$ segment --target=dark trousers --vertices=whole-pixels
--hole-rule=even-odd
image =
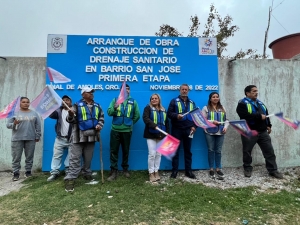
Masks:
[[[119,170],[118,169],[118,158],[119,148],[121,144],[122,150],[122,162],[121,166],[122,166],[124,170],[127,170],[129,166],[128,164],[129,152],[131,138],[132,132],[120,132],[112,130],[111,129],[110,138],[110,157],[111,169]]]
[[[258,144],[262,152],[265,159],[266,167],[269,172],[276,171],[277,169],[276,158],[273,147],[271,142],[271,138],[267,132],[268,131],[258,132],[258,136],[256,136],[249,138],[249,139],[241,135],[243,147],[243,164],[244,170],[248,170],[252,171],[253,167],[251,166],[252,162],[252,158],[251,153],[253,148],[256,143]]]
[[[188,129],[172,129],[172,135],[183,143],[184,152],[185,166],[185,170],[187,171],[191,170],[192,158],[191,147],[192,139],[188,137],[190,133],[190,128],[186,128]],[[176,171],[178,170],[179,162],[179,146],[172,160],[172,171]]]

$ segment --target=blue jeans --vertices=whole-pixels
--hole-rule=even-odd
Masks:
[[[216,167],[217,168],[221,168],[221,153],[222,147],[224,140],[224,135],[212,135],[205,133],[206,140],[208,148],[208,158],[209,166],[210,168],[214,168],[214,163]]]
[[[54,145],[52,162],[51,165],[51,169],[50,173],[53,174],[58,174],[60,173],[60,169],[62,162],[62,158],[65,150],[68,150],[70,145],[69,141],[65,138],[56,137]],[[65,167],[68,168],[69,166],[69,151],[64,162]]]

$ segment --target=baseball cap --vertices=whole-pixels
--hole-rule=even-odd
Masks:
[[[64,95],[62,98],[62,99],[67,98],[71,100],[72,102],[72,100],[68,95]]]
[[[86,92],[92,92],[93,94],[94,90],[94,89],[88,87],[84,87],[83,89],[82,87],[81,94],[82,94]]]

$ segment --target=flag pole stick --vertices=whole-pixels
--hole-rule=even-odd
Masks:
[[[100,158],[101,172],[102,184],[104,184],[103,168],[102,149],[103,151],[102,147],[102,143],[100,131],[99,132],[99,139],[100,153]]]
[[[226,122],[217,122],[220,124],[224,124]],[[208,120],[209,122],[213,122],[215,120]]]
[[[157,127],[155,129],[166,135],[166,136],[169,135],[168,133],[164,131]]]
[[[198,109],[200,108],[198,107],[196,107],[196,108],[190,111],[183,114],[181,115],[184,116],[185,116],[193,111],[197,110]]]
[[[270,117],[276,115],[274,114],[270,114],[265,117]]]

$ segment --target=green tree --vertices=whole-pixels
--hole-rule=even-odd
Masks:
[[[249,49],[243,50],[238,51],[235,56],[224,55],[227,50],[228,43],[227,42],[228,38],[233,37],[234,35],[240,28],[236,25],[232,25],[233,19],[231,16],[227,15],[223,18],[221,16],[218,12],[213,3],[210,6],[210,10],[202,35],[199,34],[200,26],[199,19],[197,15],[191,16],[190,21],[191,19],[192,24],[189,28],[189,32],[187,37],[216,37],[217,41],[217,54],[220,59],[245,58],[260,59],[264,57],[260,54],[257,54],[257,50],[253,49]],[[180,32],[175,28],[167,24],[160,25],[159,31],[155,33],[156,36],[173,37],[180,37],[184,34]],[[218,24],[218,29],[215,28],[215,24]]]

